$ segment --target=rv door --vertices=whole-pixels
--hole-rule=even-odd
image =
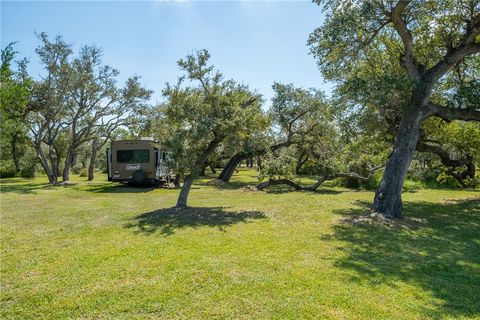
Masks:
[[[112,155],[111,148],[107,148],[106,151],[107,170],[108,177],[108,181],[112,181]]]

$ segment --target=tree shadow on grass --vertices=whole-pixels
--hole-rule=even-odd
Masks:
[[[461,200],[448,200],[443,204],[424,202],[405,202],[404,207],[405,219],[392,227],[373,223],[342,223],[336,226],[333,235],[324,238],[331,240],[339,240],[347,244],[341,248],[347,254],[335,263],[338,267],[356,271],[356,276],[351,280],[362,282],[366,281],[372,284],[388,284],[392,286],[399,281],[419,287],[430,293],[432,297],[441,301],[432,301],[422,306],[425,316],[434,318],[467,316],[477,318],[480,314],[480,197]],[[358,202],[357,207],[350,210],[336,211],[348,219],[356,218],[368,212],[370,203]]]
[[[221,231],[225,231],[226,227],[242,222],[246,223],[254,219],[262,219],[266,218],[265,213],[258,211],[226,211],[221,207],[189,207],[185,208],[167,208],[141,214],[134,218],[132,222],[125,225],[126,228],[135,228],[137,233],[141,233],[149,235],[158,232],[166,236],[173,235],[176,229],[190,228],[209,227],[216,228]]]
[[[38,192],[36,191],[43,190],[52,190],[67,186],[58,185],[54,185],[46,183],[36,183],[34,182],[17,184],[19,183],[4,183],[0,184],[0,193],[6,193],[29,194],[34,194]]]
[[[113,183],[111,184],[104,184],[92,185],[85,188],[83,190],[88,192],[101,193],[141,193],[150,192],[154,190],[160,188],[152,185],[139,185],[139,186],[124,184]]]
[[[344,191],[325,188],[321,188],[314,190],[295,190],[294,188],[290,187],[270,187],[263,190],[262,189],[263,192],[271,194],[283,194],[287,193],[300,192],[306,195],[310,195],[329,194],[339,194],[346,191]]]

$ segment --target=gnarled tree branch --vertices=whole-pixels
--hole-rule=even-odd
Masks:
[[[428,107],[430,111],[429,112],[431,115],[436,116],[448,122],[453,120],[474,121],[480,121],[480,112],[477,107],[475,108],[464,108],[460,109],[454,108],[448,108],[436,103],[429,103]]]

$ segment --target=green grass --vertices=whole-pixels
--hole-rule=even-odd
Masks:
[[[106,182],[102,174],[94,182],[85,182],[84,178],[74,177],[78,184],[73,186],[47,186],[45,178],[27,179],[1,179],[1,319],[89,319],[258,318],[406,319],[445,318],[480,318],[480,190],[420,190],[404,194],[406,223],[390,228],[376,224],[359,224],[341,223],[342,219],[354,217],[366,212],[374,192],[334,188],[322,188],[316,192],[296,192],[279,189],[269,192],[247,192],[241,187],[256,180],[254,171],[241,171],[228,186],[208,186],[205,179],[196,182],[191,192],[189,203],[193,208],[183,212],[167,209],[175,204],[178,190],[126,187]]]

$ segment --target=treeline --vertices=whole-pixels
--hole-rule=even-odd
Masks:
[[[163,101],[157,105],[147,104],[152,92],[141,85],[138,77],[132,77],[122,86],[117,84],[118,71],[102,63],[101,50],[93,46],[85,46],[76,55],[60,36],[51,41],[44,33],[39,36],[40,44],[36,51],[42,62],[44,72],[41,79],[34,79],[28,75],[26,61],[20,61],[16,70],[12,72],[13,46],[6,47],[2,52],[2,171],[14,170],[15,174],[28,175],[37,161],[53,183],[68,181],[70,169],[89,167],[89,178],[93,178],[94,169],[102,166],[96,160],[100,150],[113,138],[151,136],[172,153],[171,164],[177,174],[177,183],[183,182],[177,206],[185,207],[192,181],[208,168],[221,167],[216,183],[228,183],[240,162],[255,163],[263,182],[258,188],[284,183],[300,190],[314,190],[328,179],[339,178],[347,186],[377,189],[373,210],[389,217],[401,217],[401,193],[406,177],[422,182],[474,188],[478,181],[480,147],[480,13],[479,2],[465,0],[457,3],[372,1],[356,2],[330,0],[317,2],[325,9],[326,21],[309,36],[308,44],[323,76],[337,85],[329,100],[322,91],[312,88],[299,88],[287,83],[273,83],[274,98],[266,102],[258,92],[225,76],[210,64],[208,50],[198,50],[177,61],[181,74],[176,83],[167,83],[162,91]],[[299,173],[319,176],[318,182],[312,186],[302,186],[294,179]]]
[[[2,156],[1,170],[2,176],[20,175],[26,177],[32,176],[38,163],[52,184],[69,180],[71,168],[77,171],[88,169],[88,179],[92,180],[98,154],[111,138],[134,134],[137,116],[147,105],[152,92],[141,85],[138,76],[132,76],[122,85],[118,84],[119,71],[102,63],[102,50],[95,46],[83,46],[75,56],[71,44],[66,43],[60,35],[51,41],[45,33],[40,33],[38,37],[40,44],[35,51],[39,58],[43,69],[40,79],[35,79],[27,73],[27,60],[20,61],[15,71],[12,65],[16,53],[13,42],[1,51],[1,98],[2,134],[1,138]]]

